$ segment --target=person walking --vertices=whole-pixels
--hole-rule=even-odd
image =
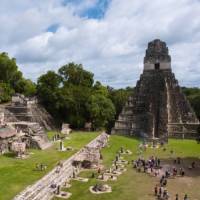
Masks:
[[[189,200],[187,193],[186,195],[185,193],[184,200]]]

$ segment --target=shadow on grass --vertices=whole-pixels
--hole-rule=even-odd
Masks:
[[[16,154],[15,154],[11,152],[10,153],[6,153],[2,155],[5,157],[12,158],[16,158]]]

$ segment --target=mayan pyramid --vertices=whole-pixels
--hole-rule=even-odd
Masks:
[[[169,136],[180,137],[192,137],[195,135],[197,126],[198,126],[199,122],[196,116],[184,94],[183,94],[179,85],[171,68],[171,60],[166,43],[158,39],[149,42],[144,59],[144,68],[139,81],[137,81],[136,87],[133,95],[129,97],[121,113],[118,118],[112,131],[112,133],[116,133],[130,135],[136,135],[149,138],[161,138],[165,139]]]

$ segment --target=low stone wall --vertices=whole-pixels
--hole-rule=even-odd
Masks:
[[[41,179],[34,184],[28,187],[13,199],[14,200],[48,200],[53,198],[55,189],[52,188],[51,185],[54,184],[62,186],[66,181],[71,179],[73,175],[74,169],[74,168],[72,164],[74,160],[82,155],[84,156],[84,148],[82,148],[82,149],[65,161],[63,162],[63,166],[59,169],[59,173],[56,166],[56,168],[55,168],[46,175]],[[102,148],[105,146],[108,140],[108,135],[105,133],[103,133],[97,137],[88,144],[86,145],[87,147]]]

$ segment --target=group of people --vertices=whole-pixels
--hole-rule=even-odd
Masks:
[[[166,188],[164,188],[162,184],[160,187],[157,185],[156,185],[154,189],[154,193],[158,200],[168,200],[169,198],[169,194]]]
[[[160,179],[159,185],[156,185],[154,189],[154,194],[158,200],[168,200],[169,198],[169,194],[166,188],[167,184],[167,180],[170,176],[170,172],[169,171],[165,171],[165,174],[163,175],[162,176]],[[185,194],[183,200],[189,200],[188,196],[189,195]],[[179,196],[177,193],[175,196],[175,200],[180,200]],[[180,168],[180,174],[182,175],[184,171],[182,170],[184,169]],[[177,171],[176,170],[175,167],[173,170]]]
[[[153,156],[151,157],[147,160],[140,158],[134,161],[132,161],[133,167],[134,168],[138,170],[138,172],[141,172],[143,168],[143,172],[147,172],[154,173],[155,176],[157,176],[160,172],[161,165],[160,167],[161,162],[159,158]]]
[[[169,198],[169,194],[166,188],[165,188],[161,186],[160,187],[156,185],[156,187],[154,189],[154,193],[157,199],[158,200],[168,200]],[[187,194],[185,194],[183,200],[189,200],[189,198]],[[180,199],[178,194],[175,195],[175,200],[182,200]]]
[[[161,165],[161,161],[159,158],[152,156],[150,158],[146,160],[142,158],[138,158],[137,160],[132,160],[133,168],[137,169],[138,172],[145,172],[153,174],[155,176],[161,176],[159,183],[154,188],[154,193],[157,200],[168,200],[170,195],[169,194],[168,190],[166,189],[168,181],[167,180],[168,178],[177,176],[178,174],[181,176],[185,176],[185,170],[180,166],[179,170],[175,167],[172,168],[172,170],[168,170],[164,171],[164,175],[162,171],[161,172],[162,167]],[[182,158],[178,157],[174,160],[174,164],[176,164],[180,165],[181,163],[181,159]],[[188,196],[186,193],[183,199],[184,200],[189,200]],[[175,196],[175,200],[180,200],[179,196],[177,193]],[[195,168],[195,163],[192,163],[192,168]]]
[[[183,200],[189,200],[188,196],[189,195],[185,194]],[[175,200],[180,200],[178,193],[177,195],[176,193]]]

